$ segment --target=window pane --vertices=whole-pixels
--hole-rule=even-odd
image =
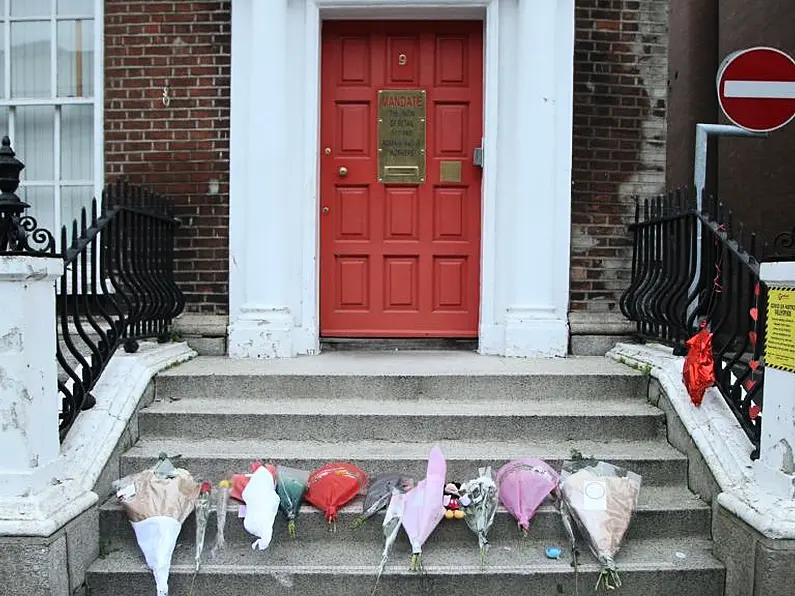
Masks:
[[[92,97],[94,92],[93,85],[94,53],[94,22],[90,20],[70,21],[59,21],[58,26],[57,70],[58,88],[58,95],[70,97]]]
[[[93,176],[93,135],[94,131],[93,120],[93,105],[66,105],[62,107],[61,122],[61,180],[91,180]]]
[[[60,238],[60,230],[54,230],[55,218],[54,191],[53,187],[29,187],[21,186],[17,193],[22,200],[30,205],[27,214],[33,216],[37,221],[39,227],[49,230],[57,240]]]
[[[6,48],[5,31],[4,27],[0,26],[0,97],[5,97],[5,81],[6,77],[5,66],[5,54]]]
[[[11,16],[16,17],[34,17],[39,16],[50,17],[52,4],[50,0],[11,0]]]
[[[8,107],[0,107],[0,139],[4,136],[10,136],[10,132],[8,124]],[[15,141],[12,137],[12,149],[16,150]]]
[[[12,97],[50,97],[50,79],[51,75],[50,44],[51,22],[35,21],[33,22],[11,22],[11,91]]]
[[[59,16],[68,15],[73,15],[86,16],[94,14],[94,0],[58,0],[57,5],[57,13]]]
[[[91,213],[90,208],[92,200],[94,197],[94,191],[92,186],[81,186],[67,187],[65,186],[61,188],[61,220],[63,225],[67,225],[70,233],[72,221],[80,218],[82,208],[85,207],[87,211],[87,221],[90,226],[90,221]]]
[[[21,106],[16,109],[16,124],[15,128],[16,140],[16,145],[15,149],[17,156],[26,166],[22,174],[26,180],[54,180],[54,119],[55,109],[51,106]]]

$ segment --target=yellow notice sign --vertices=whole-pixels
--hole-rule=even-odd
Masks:
[[[765,344],[765,366],[790,372],[795,372],[795,288],[787,287],[770,287],[768,295],[767,316]]]

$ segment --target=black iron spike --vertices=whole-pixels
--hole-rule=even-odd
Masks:
[[[87,211],[85,206],[81,207],[80,219],[80,223],[81,237],[84,238],[87,236],[88,222],[88,218]]]

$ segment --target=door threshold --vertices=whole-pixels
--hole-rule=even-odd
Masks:
[[[478,339],[474,338],[320,338],[321,351],[459,351],[476,352],[478,347]]]

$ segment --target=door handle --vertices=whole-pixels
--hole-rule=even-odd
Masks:
[[[339,169],[339,173],[340,177],[344,177],[347,176],[348,172],[348,171],[347,167],[343,166],[342,165]]]

